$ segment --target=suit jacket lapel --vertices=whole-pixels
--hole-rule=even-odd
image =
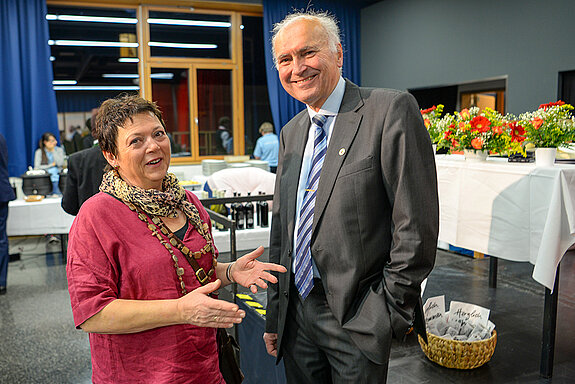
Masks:
[[[284,180],[289,180],[290,184],[286,187],[287,199],[287,215],[288,233],[290,241],[289,244],[293,244],[293,237],[295,225],[298,185],[305,147],[308,137],[310,122],[309,116],[307,110],[303,110],[300,117],[294,126],[293,131],[290,135],[293,139],[293,143],[286,143],[286,147],[290,148],[290,144],[293,145],[293,152],[291,152],[292,160],[288,172],[285,176]]]
[[[346,87],[343,99],[333,129],[325,159],[322,167],[315,205],[314,212],[314,217],[312,229],[312,237],[318,222],[322,214],[331,194],[338,174],[347,154],[349,148],[359,128],[362,116],[362,114],[357,112],[363,105],[363,101],[360,96],[359,89],[356,85],[346,79]]]

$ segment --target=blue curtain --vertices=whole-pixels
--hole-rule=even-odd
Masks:
[[[279,80],[278,74],[273,63],[271,41],[273,25],[281,21],[287,14],[308,9],[309,0],[295,0],[287,2],[283,0],[263,0],[264,38],[266,46],[265,53],[265,60],[269,98],[275,127],[277,132],[305,106],[291,97],[283,88]],[[327,11],[335,16],[339,22],[343,52],[343,76],[360,85],[360,6],[356,3],[344,0],[315,0],[311,9],[318,11]]]
[[[6,138],[9,151],[9,176],[19,176],[26,170],[28,165],[33,165],[33,155],[43,132],[51,132],[59,139],[56,99],[52,84],[53,77],[50,57],[48,24],[46,18],[47,8],[45,0],[1,0],[0,5],[0,131]]]

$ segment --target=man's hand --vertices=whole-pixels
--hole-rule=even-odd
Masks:
[[[277,357],[277,341],[278,337],[277,333],[264,333],[263,337],[266,347],[267,353],[271,355],[272,356]]]

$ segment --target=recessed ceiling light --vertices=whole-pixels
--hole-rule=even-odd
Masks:
[[[137,24],[137,18],[106,17],[96,16],[67,15],[61,15],[47,14],[45,19],[52,21],[58,20],[59,21],[85,22],[115,23],[128,24]]]
[[[147,21],[150,24],[175,25],[185,26],[204,27],[212,27],[229,28],[232,24],[229,22],[208,21],[196,20],[175,19],[155,18],[148,18]]]
[[[102,74],[103,79],[104,78],[108,78],[127,79],[134,79],[139,78],[139,74]],[[175,76],[174,75],[173,73],[154,73],[149,76],[153,79],[171,79]]]
[[[140,90],[139,86],[54,86],[53,89],[57,91],[72,91],[87,90],[93,91],[116,90]]]
[[[147,44],[152,47],[156,47],[177,48],[200,49],[216,49],[218,46],[215,44],[203,44],[183,43],[179,43],[157,42],[151,42],[151,41]]]
[[[139,47],[138,43],[125,42],[105,41],[100,41],[78,40],[49,40],[48,43],[49,45],[64,46],[90,46],[95,47],[93,46],[102,47]]]
[[[77,84],[77,81],[75,80],[53,80],[52,84],[55,85],[73,85]]]

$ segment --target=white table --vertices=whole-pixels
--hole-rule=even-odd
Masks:
[[[546,296],[541,374],[546,377],[551,377],[552,367],[557,297],[556,284],[558,266],[564,254],[575,242],[575,165],[557,165],[547,168],[536,168],[534,164],[501,162],[489,160],[485,162],[467,162],[460,156],[436,156],[440,208],[440,228],[439,239],[448,243],[508,260],[529,262],[534,265],[533,278],[546,287]]]
[[[69,230],[74,219],[74,216],[67,214],[61,207],[61,197],[50,197],[38,202],[27,202],[23,200],[14,200],[9,203],[9,212],[7,224],[7,236],[45,235],[43,234],[68,234]]]
[[[66,213],[61,207],[61,197],[46,198],[39,202],[27,202],[23,200],[17,200],[9,202],[9,212],[7,224],[7,232],[8,236],[27,236],[53,234],[61,235],[65,239],[69,231],[75,217]],[[239,251],[250,251],[261,245],[269,247],[269,227],[265,228],[257,227],[253,229],[236,230],[236,249]],[[214,228],[213,233],[214,242],[219,252],[230,252],[230,238],[229,231],[219,231]]]

